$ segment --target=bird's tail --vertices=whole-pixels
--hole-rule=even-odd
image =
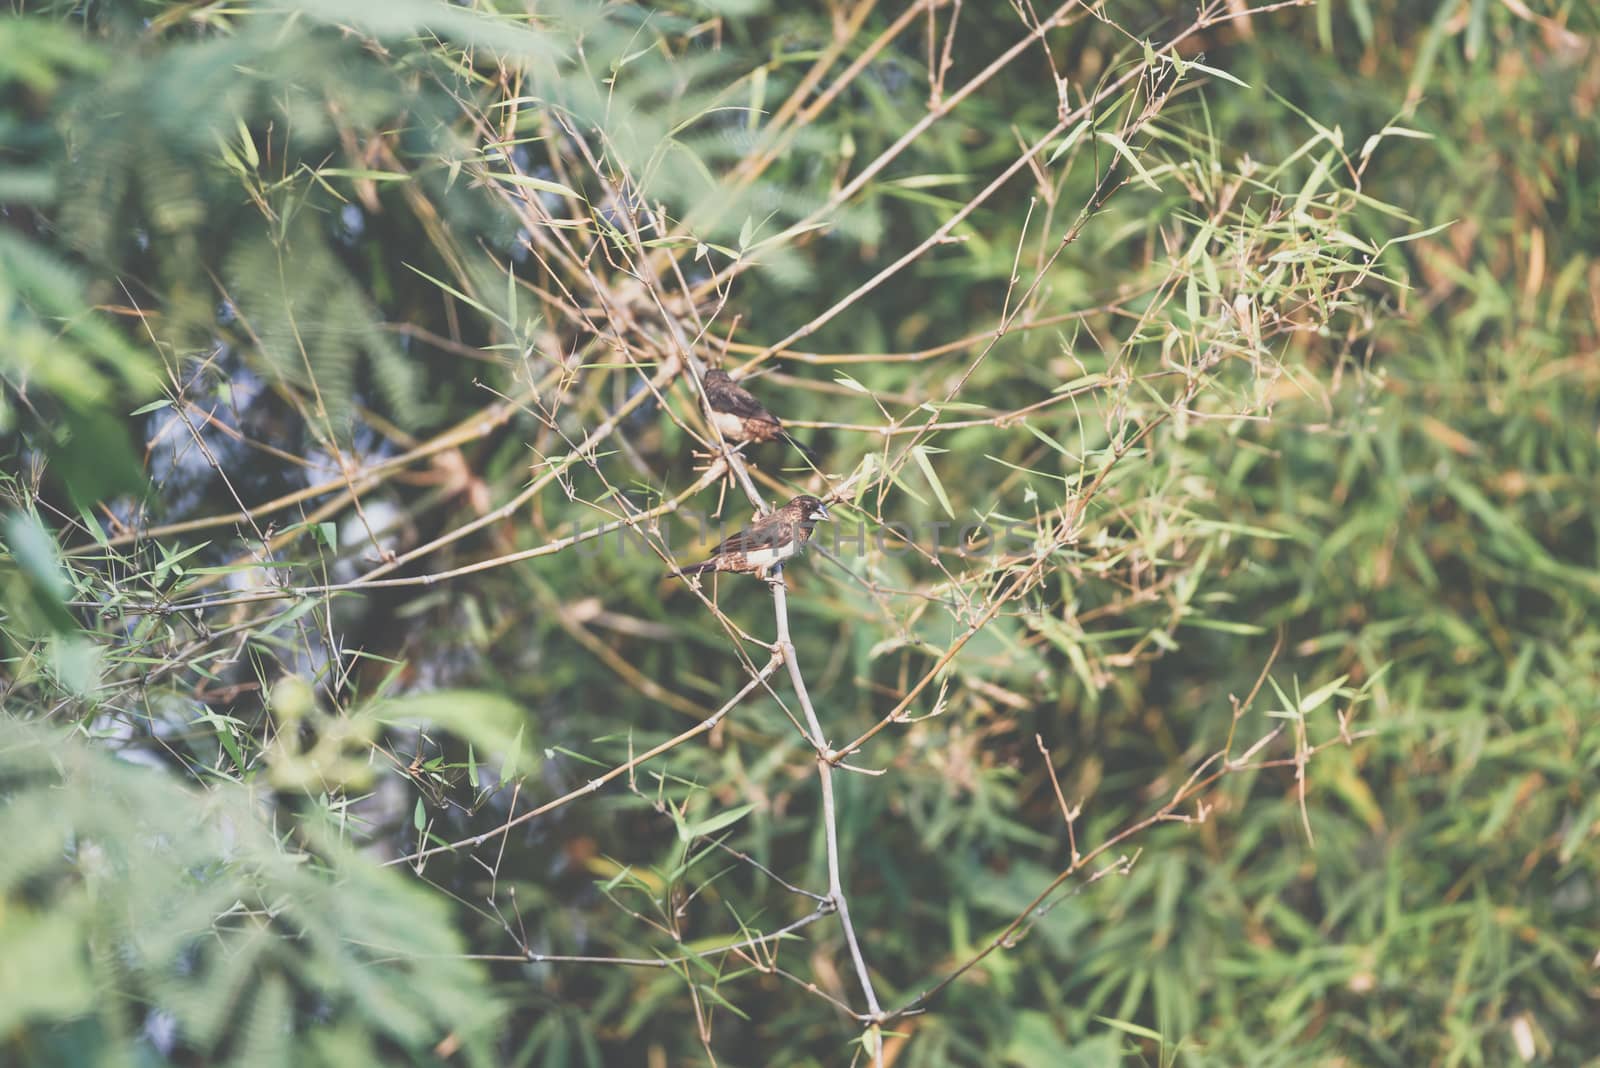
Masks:
[[[675,572],[668,572],[668,577],[672,577],[676,574],[687,576],[695,575],[714,570],[716,565],[714,560],[709,560],[703,562],[681,567]]]
[[[814,466],[820,466],[820,458],[815,451],[786,431],[780,431],[781,435],[784,441],[795,448]]]

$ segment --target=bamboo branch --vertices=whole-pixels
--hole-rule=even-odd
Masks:
[[[785,585],[780,567],[771,582],[777,637],[777,652],[786,666],[806,721],[810,742],[815,752],[821,793],[828,873],[829,897],[838,913],[855,970],[866,1000],[873,1027],[872,1044],[876,1063],[881,1063],[881,1040],[876,1033],[876,1026],[883,1014],[850,915],[842,878],[838,844],[837,816],[833,784],[833,767],[824,733],[810,698],[790,634]]]

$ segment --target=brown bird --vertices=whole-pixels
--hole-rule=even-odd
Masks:
[[[774,512],[758,518],[748,527],[718,544],[706,561],[681,568],[685,576],[710,571],[724,571],[755,574],[765,579],[771,571],[799,553],[810,538],[817,522],[831,518],[822,501],[812,495],[799,495]]]
[[[736,383],[725,370],[712,369],[705,372],[702,379],[705,395],[715,424],[725,438],[734,442],[765,442],[781,439],[793,446],[815,464],[817,456],[811,449],[790,435],[783,427],[780,420],[763,406],[751,393]]]

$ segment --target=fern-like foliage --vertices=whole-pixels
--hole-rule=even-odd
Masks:
[[[446,904],[397,872],[381,869],[308,821],[295,819],[296,834],[280,841],[260,795],[241,785],[212,783],[200,795],[149,768],[127,763],[44,725],[0,718],[0,835],[8,853],[0,879],[0,1059],[13,1065],[130,1064],[166,1060],[223,1065],[333,1065],[430,1062],[436,1049],[459,1049],[467,1064],[485,1065],[497,1012],[479,967],[463,959]]]
[[[265,235],[241,245],[228,258],[226,272],[229,288],[249,329],[259,341],[260,355],[276,376],[300,386],[313,396],[336,434],[348,424],[358,363],[363,357],[386,402],[402,422],[417,422],[421,412],[419,375],[410,360],[377,324],[378,316],[359,285],[334,257],[314,225],[295,225],[292,236],[276,243]]]

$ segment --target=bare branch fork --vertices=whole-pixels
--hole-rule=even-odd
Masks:
[[[811,744],[816,753],[823,812],[830,899],[839,916],[855,969],[865,997],[874,1029],[882,1017],[882,1011],[851,920],[840,869],[836,808],[833,787],[833,766],[829,758],[829,748],[806,686],[790,635],[785,585],[780,568],[771,582],[777,635],[777,654],[783,660],[805,717]],[[874,1053],[881,1058],[881,1042],[873,1041]]]
[[[883,1063],[883,1047],[879,1027],[883,1014],[850,914],[842,878],[838,842],[838,822],[833,780],[834,769],[828,744],[808,691],[791,635],[787,607],[786,586],[781,565],[774,571],[769,583],[773,598],[776,635],[773,654],[784,663],[805,719],[807,739],[816,754],[826,848],[828,899],[839,918],[855,971],[867,1004],[868,1042],[875,1066]],[[724,459],[742,486],[758,514],[768,509],[753,484],[740,454],[722,441],[708,410],[708,420],[718,437]],[[688,355],[688,365],[694,368],[697,361]],[[695,380],[697,389],[702,388],[697,374]],[[701,389],[701,400],[709,405]]]

